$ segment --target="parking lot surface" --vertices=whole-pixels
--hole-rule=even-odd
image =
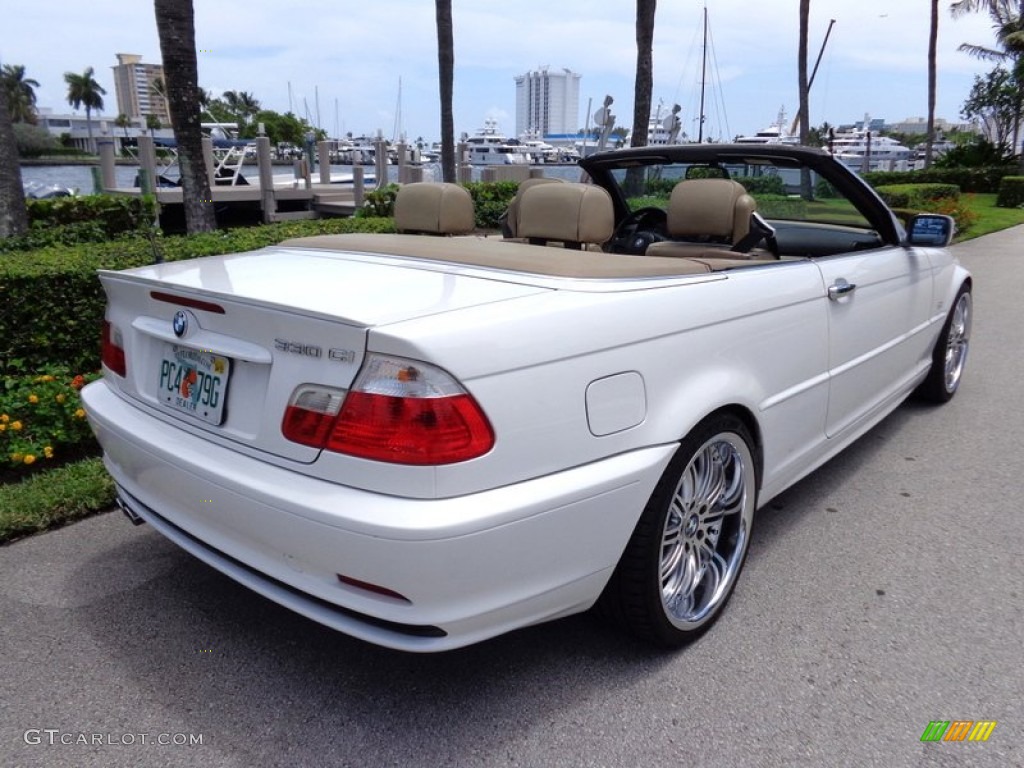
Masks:
[[[746,571],[724,616],[700,641],[676,653],[657,652],[585,615],[531,628],[474,647],[435,656],[409,655],[378,648],[330,631],[257,596],[184,553],[147,527],[135,528],[115,512],[0,548],[0,766],[573,766],[1020,766],[1024,764],[1024,412],[1024,227],[956,246],[975,279],[975,332],[964,384],[953,402],[938,409],[909,401],[849,450],[759,512]],[[986,742],[921,742],[930,721],[996,721]]]

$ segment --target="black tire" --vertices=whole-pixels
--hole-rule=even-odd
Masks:
[[[967,360],[973,313],[973,307],[970,284],[964,284],[959,290],[933,349],[932,364],[926,377],[916,390],[916,395],[924,400],[939,404],[947,402],[955,395],[959,387]]]
[[[620,560],[597,605],[598,613],[645,639],[664,647],[677,647],[700,636],[717,619],[731,595],[744,564],[752,530],[758,483],[758,472],[753,441],[744,423],[734,415],[722,413],[709,416],[684,438],[646,506]]]

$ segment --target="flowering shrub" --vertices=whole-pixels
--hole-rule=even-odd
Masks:
[[[69,369],[51,366],[45,370],[23,375],[9,375],[0,381],[0,468],[18,474],[44,466],[52,460],[79,454],[94,444],[78,392],[87,383],[100,377],[98,373],[73,375]]]

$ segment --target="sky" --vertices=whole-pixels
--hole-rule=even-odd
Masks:
[[[405,134],[409,139],[437,140],[440,130],[434,3],[424,0],[194,0],[200,85],[216,95],[226,90],[250,91],[265,108],[307,116],[331,135]],[[490,118],[508,135],[515,130],[515,76],[546,66],[580,73],[580,127],[608,94],[619,126],[632,123],[635,3],[630,0],[452,0],[455,55],[454,111],[456,135],[475,132]],[[654,42],[654,109],[682,105],[683,130],[696,138],[700,88],[703,8],[708,7],[709,40],[705,86],[705,138],[726,139],[755,132],[774,122],[782,107],[791,120],[797,109],[798,0],[660,0],[657,9]],[[930,2],[921,0],[811,0],[810,43],[811,66],[832,19],[836,20],[810,95],[810,124],[848,125],[869,115],[891,123],[927,115],[927,55]],[[63,73],[93,67],[107,94],[102,115],[113,119],[118,114],[112,74],[117,52],[141,54],[144,62],[160,63],[160,52],[152,3],[147,0],[54,0],[47,2],[0,0],[0,63],[25,65],[27,76],[39,81],[37,106],[69,113]],[[990,20],[983,13],[952,20],[942,0],[939,32],[937,117],[955,122],[976,76],[993,67],[956,50],[961,42],[995,46]]]

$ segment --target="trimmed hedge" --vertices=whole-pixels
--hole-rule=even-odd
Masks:
[[[464,185],[473,200],[475,215],[475,227],[482,229],[501,229],[501,219],[518,190],[519,183],[510,181],[500,181],[498,182],[471,182]]]
[[[733,179],[743,185],[747,192],[756,197],[760,200],[760,195],[773,195],[786,196],[786,190],[785,184],[781,176],[775,175],[766,175],[754,177],[736,177]]]
[[[807,201],[801,198],[783,195],[766,194],[757,196],[757,207],[761,215],[767,218],[776,218],[801,220],[807,218]]]
[[[998,191],[1002,178],[1020,174],[1016,166],[997,166],[999,167],[961,168],[917,170],[905,172],[882,172],[878,171],[862,174],[865,181],[875,188],[885,185],[931,183],[956,185],[963,193],[994,193]]]
[[[943,200],[959,200],[960,192],[959,187],[950,184],[928,183],[917,183],[913,184],[894,184],[877,186],[875,190],[891,208],[910,208],[917,207],[927,202]]]
[[[84,196],[26,201],[30,227],[26,234],[18,237],[0,239],[0,254],[15,251],[33,250],[53,245],[72,245],[82,243],[101,243],[128,234],[140,234],[150,230],[155,214],[155,199],[151,196],[88,195]]]
[[[1012,208],[1018,208],[1024,206],[1024,176],[1005,176],[1000,185],[996,203],[997,207]]]
[[[139,236],[95,244],[47,247],[31,251],[0,254],[0,294],[3,298],[4,310],[0,315],[0,374],[8,375],[18,371],[41,369],[49,364],[65,365],[76,371],[96,371],[100,365],[99,331],[105,308],[105,297],[96,274],[97,269],[122,269],[153,263],[155,247],[166,261],[254,250],[294,237],[352,232],[394,232],[393,220],[373,218],[344,219],[339,218],[289,222],[186,236],[158,237],[153,240]]]

